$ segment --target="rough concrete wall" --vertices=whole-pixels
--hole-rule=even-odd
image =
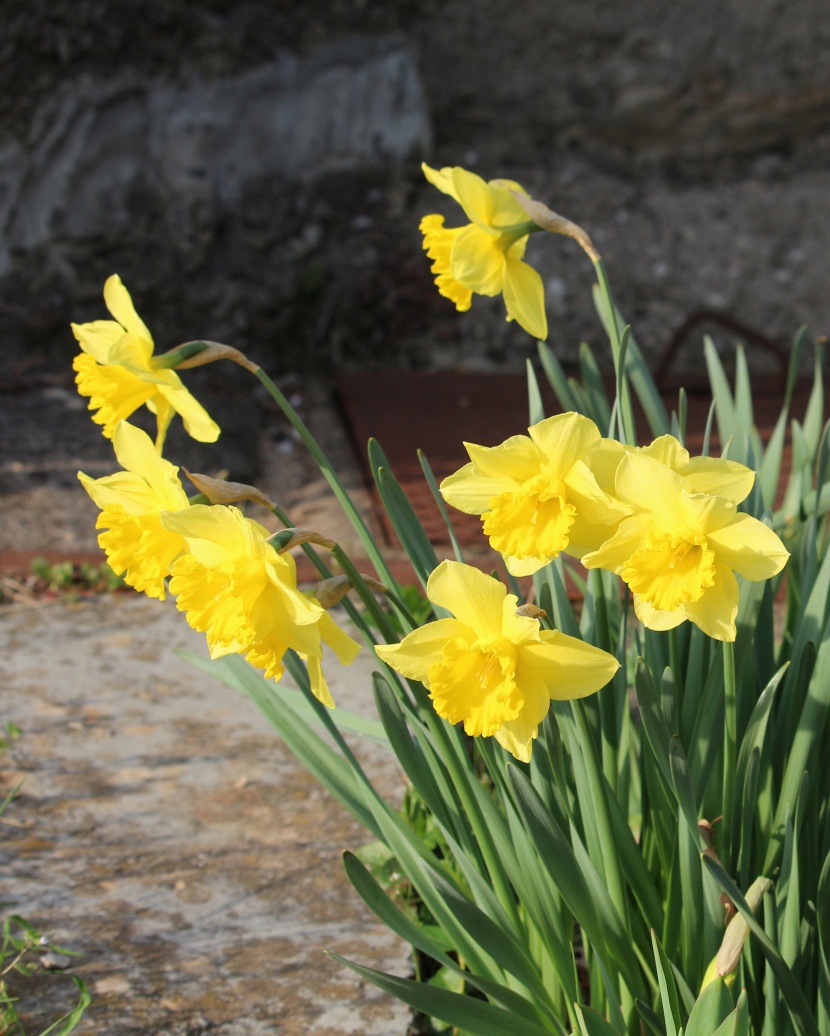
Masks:
[[[502,303],[479,299],[465,318],[434,293],[416,226],[423,211],[453,211],[419,176],[418,159],[469,166],[487,176],[511,175],[554,207],[587,226],[604,253],[619,300],[644,346],[657,357],[687,315],[701,309],[720,310],[782,342],[806,319],[817,334],[827,330],[826,226],[830,225],[830,82],[823,59],[830,31],[824,0],[679,0],[556,0],[456,0],[396,3],[335,0],[273,3],[214,0],[113,4],[92,0],[65,5],[14,2],[3,7],[0,45],[0,327],[15,362],[40,345],[71,353],[67,321],[101,316],[100,289],[109,272],[119,271],[161,342],[206,334],[255,351],[274,369],[323,370],[335,363],[519,363],[532,347],[520,330],[495,319]],[[553,343],[565,358],[574,358],[581,337],[599,341],[588,300],[590,269],[568,242],[534,242],[530,253],[546,280]]]

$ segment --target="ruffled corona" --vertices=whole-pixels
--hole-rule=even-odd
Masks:
[[[78,392],[90,400],[89,409],[94,411],[93,420],[102,426],[103,434],[112,439],[117,423],[127,418],[143,404],[157,416],[157,447],[160,451],[173,413],[179,413],[189,434],[198,441],[213,442],[218,438],[220,429],[184,386],[174,370],[153,368],[153,341],[148,330],[136,313],[129,294],[117,275],[112,275],[105,284],[104,297],[108,309],[115,320],[71,325],[82,351],[73,361]]]
[[[161,511],[178,511],[188,508],[188,499],[179,481],[177,468],[159,456],[147,434],[122,420],[114,429],[113,443],[117,459],[125,471],[94,480],[81,472],[78,477],[89,495],[101,510],[95,527],[104,530],[99,537],[98,543],[106,553],[110,566],[128,585],[152,598],[165,599],[165,581],[173,561],[185,547],[183,538],[161,526]]]
[[[601,488],[591,468],[592,455],[605,441],[592,421],[579,414],[569,413],[553,416],[529,428],[529,436],[515,435],[498,446],[490,448],[464,443],[471,461],[441,483],[440,491],[446,501],[463,512],[480,515],[491,546],[503,555],[509,572],[514,575],[533,574],[564,551],[578,557],[600,545],[631,510]]]
[[[437,713],[451,723],[463,722],[465,732],[472,736],[492,736],[519,760],[528,762],[539,725],[549,710],[551,700],[575,699],[595,693],[613,677],[620,664],[606,652],[557,631],[541,630],[538,619],[517,613],[517,598],[507,592],[503,584],[478,570],[456,562],[444,561],[432,572],[427,585],[428,600],[450,612],[455,617],[439,619],[409,633],[400,644],[376,647],[377,654],[392,668],[406,677],[421,681],[429,691]]]
[[[163,515],[164,527],[184,538],[188,550],[173,565],[169,591],[176,596],[177,608],[185,613],[189,625],[205,634],[212,658],[238,652],[269,677],[279,681],[283,673],[283,657],[287,649],[295,650],[307,663],[313,694],[328,707],[335,706],[322,671],[323,644],[328,644],[343,664],[350,664],[360,647],[340,629],[318,602],[297,589],[295,564],[291,555],[281,555],[267,541],[269,532],[234,507],[195,505],[185,513]]]

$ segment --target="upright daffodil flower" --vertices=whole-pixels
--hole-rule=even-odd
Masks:
[[[359,651],[359,645],[342,631],[317,601],[297,589],[295,560],[289,555],[279,554],[268,541],[268,531],[233,507],[196,505],[183,512],[163,515],[164,527],[183,538],[188,550],[174,563],[169,588],[192,628],[205,633],[212,659],[232,653],[242,653],[252,665],[265,670],[265,675],[278,681],[283,673],[282,657],[290,647],[307,662],[312,691],[327,707],[335,707],[322,670],[323,643],[328,644],[343,664],[349,664]]]
[[[437,713],[451,723],[462,722],[468,736],[492,736],[520,761],[528,762],[539,725],[549,710],[550,701],[580,698],[595,693],[613,677],[620,664],[606,652],[557,631],[541,630],[539,620],[517,613],[517,600],[499,581],[471,567],[452,561],[444,561],[432,572],[427,585],[428,600],[450,612],[455,617],[439,619],[409,633],[400,644],[375,647],[379,656],[402,676],[422,682],[429,691]]]
[[[665,436],[652,449],[627,453],[620,461],[615,477],[616,495],[633,511],[605,543],[581,559],[585,567],[611,569],[632,589],[635,613],[647,628],[666,631],[689,619],[713,639],[735,641],[739,591],[735,573],[752,582],[767,579],[781,571],[790,555],[777,535],[762,522],[736,509],[752,487],[752,472],[740,465],[711,458],[686,459]]]
[[[473,293],[488,296],[503,294],[509,320],[515,320],[534,338],[545,340],[548,332],[545,312],[543,283],[537,271],[523,261],[529,233],[538,228],[510,190],[526,194],[518,184],[504,180],[486,182],[475,174],[458,167],[435,170],[423,163],[422,168],[429,182],[459,203],[470,222],[467,226],[452,229],[444,227],[444,218],[439,215],[428,215],[421,221],[420,228],[424,236],[423,244],[428,257],[433,260],[432,270],[440,293],[454,302],[459,311],[469,310]]]
[[[185,387],[174,370],[154,366],[152,337],[135,310],[130,296],[117,274],[112,276],[105,282],[104,297],[108,310],[115,319],[71,325],[82,351],[73,362],[79,394],[90,398],[89,409],[97,411],[92,419],[103,427],[103,435],[112,439],[117,424],[144,404],[157,416],[157,447],[160,451],[173,413],[179,413],[189,434],[199,441],[214,442],[221,430]]]
[[[529,435],[516,435],[493,448],[464,443],[471,462],[441,482],[440,491],[447,502],[465,513],[482,515],[483,530],[493,548],[503,555],[508,572],[517,576],[533,574],[564,551],[578,558],[597,547],[612,534],[619,522],[631,512],[629,507],[601,489],[590,466],[592,455],[605,441],[592,420],[572,412],[548,418],[528,428]]]
[[[188,509],[188,499],[178,477],[178,469],[159,455],[146,433],[123,420],[115,426],[113,444],[117,460],[125,470],[99,479],[93,479],[79,471],[78,478],[101,511],[95,527],[103,530],[97,542],[106,553],[110,566],[117,575],[123,575],[127,584],[153,598],[165,599],[165,578],[175,557],[185,549],[185,542],[180,535],[163,527],[160,516],[162,511],[174,512]]]

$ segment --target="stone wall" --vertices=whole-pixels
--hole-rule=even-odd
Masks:
[[[630,0],[527,0],[509,5],[500,0],[237,2],[218,0],[108,4],[101,0],[63,4],[11,1],[0,18],[0,329],[9,344],[2,367],[18,371],[38,350],[65,358],[73,352],[67,322],[103,316],[100,290],[108,273],[119,271],[161,344],[205,334],[251,350],[276,370],[324,373],[338,363],[517,365],[533,348],[520,330],[500,320],[501,302],[476,299],[471,314],[460,316],[434,292],[416,228],[421,214],[433,210],[453,215],[451,204],[422,182],[418,162],[468,165],[486,177],[509,176],[591,231],[607,262],[620,303],[646,350],[659,358],[686,317],[701,311],[723,313],[783,344],[803,320],[819,335],[828,327],[826,229],[830,224],[830,80],[824,59],[830,31],[824,0]],[[600,341],[589,301],[590,267],[567,241],[533,242],[530,256],[546,280],[552,342],[565,359],[574,359],[580,338]]]

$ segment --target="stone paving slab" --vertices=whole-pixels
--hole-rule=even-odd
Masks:
[[[203,637],[190,630],[171,604],[120,594],[31,608],[14,606],[0,610],[0,659],[3,671],[0,722],[17,724],[23,734],[0,763],[3,785],[25,782],[7,817],[0,831],[0,900],[13,900],[14,910],[85,955],[78,969],[95,997],[78,1033],[118,1036],[152,1033],[187,1036],[208,1032],[217,1036],[351,1036],[402,1036],[410,1013],[324,955],[326,948],[399,975],[409,972],[408,952],[365,908],[343,874],[340,852],[366,843],[368,836],[298,765],[253,703],[199,672],[172,653],[178,647],[206,654]],[[328,666],[334,698],[346,708],[371,711],[370,656],[365,650],[351,668]],[[361,746],[368,769],[392,797],[401,791],[400,769],[380,746]],[[49,994],[43,993],[43,1019],[53,1018]]]

